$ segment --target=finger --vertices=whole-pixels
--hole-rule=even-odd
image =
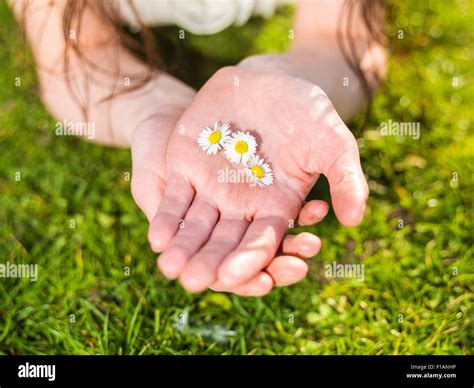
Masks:
[[[306,277],[308,270],[308,265],[300,258],[292,256],[277,256],[266,269],[265,271],[262,271],[246,283],[229,289],[218,282],[209,287],[214,291],[235,293],[244,296],[261,296],[269,293],[274,286],[287,286],[297,283]],[[270,282],[267,275],[270,275],[272,282]]]
[[[288,228],[288,224],[287,219],[280,217],[266,217],[257,219],[252,222],[238,247],[224,259],[218,270],[218,280],[223,283],[226,287],[234,287],[247,281],[260,272],[260,270],[266,267],[274,256],[282,239],[284,234]]]
[[[366,202],[368,197],[368,186],[362,171],[356,139],[335,112],[331,115],[330,126],[332,129],[331,136],[327,138],[326,145],[326,150],[321,151],[322,157],[320,160],[319,172],[323,173],[329,181],[332,203],[336,215],[341,224],[348,226],[353,226],[357,225],[361,222],[365,209]]]
[[[298,225],[303,226],[314,225],[322,221],[327,214],[329,209],[329,206],[327,202],[320,200],[313,200],[306,203],[301,210],[297,221]]]
[[[297,235],[289,235],[285,236],[280,247],[283,254],[286,255],[296,256],[302,258],[310,258],[314,256],[318,253],[321,248],[321,240],[316,236],[311,233],[303,232]]]
[[[269,293],[272,289],[274,284],[271,276],[267,273],[263,271],[259,273],[248,282],[233,288],[230,290],[220,283],[218,282],[210,287],[212,290],[222,292],[231,292],[237,294],[235,295],[250,297],[257,297],[265,295]]]
[[[294,284],[304,279],[308,271],[308,266],[302,258],[309,258],[316,255],[319,251],[321,247],[321,240],[316,236],[310,233],[303,232],[297,235],[289,235],[285,236],[280,247],[283,255],[275,257],[265,270],[273,279],[274,285],[278,286],[282,286]],[[251,284],[254,280],[247,282]]]
[[[297,255],[301,257],[310,257],[316,255],[322,245],[319,238],[309,233],[302,233],[295,236],[286,236],[282,244],[285,255],[275,257],[265,271],[272,277],[274,286],[287,286],[297,283],[306,277],[308,270],[308,266],[306,262],[300,258],[292,255]],[[251,294],[252,292],[262,295],[270,291],[265,280],[262,281],[262,276],[263,270],[259,274],[243,285],[230,289],[225,287],[219,282],[213,284],[210,288],[216,291],[236,292],[234,291],[244,292]],[[293,243],[296,242],[298,247],[297,241],[289,241],[289,240],[302,239],[307,239],[314,244],[310,255],[294,253],[295,251]]]
[[[266,269],[268,273],[272,278],[274,282],[275,286],[286,286],[297,283],[305,278],[308,271],[308,264],[303,260],[297,257],[291,256],[279,256],[274,259]]]
[[[357,148],[356,146],[345,152],[338,158],[334,162],[328,170],[326,174],[329,182],[332,202],[335,213],[339,221],[346,226],[355,226],[360,223],[364,214],[366,204],[368,197],[368,187],[360,165],[359,157]]]
[[[321,90],[317,95],[312,114],[319,117],[322,137],[315,139],[319,157],[308,161],[309,170],[314,173],[323,173],[329,181],[333,208],[339,221],[345,226],[355,226],[362,220],[368,195],[368,187],[361,168],[357,142],[353,135],[337,113],[329,99]]]
[[[213,204],[207,199],[196,197],[189,209],[179,230],[175,236],[171,241],[168,247],[158,258],[158,265],[162,273],[167,277],[173,279],[177,278],[181,273],[185,267],[187,262],[202,246],[208,239],[218,219],[219,213]]]
[[[194,195],[194,191],[190,184],[181,180],[170,179],[159,207],[150,225],[148,233],[148,238],[152,248],[156,252],[162,252],[167,246],[176,233],[182,220],[190,205]]]
[[[131,187],[132,195],[135,201],[150,222],[153,218],[159,206],[165,187],[165,177],[163,173],[165,168],[155,169],[155,166],[164,166],[165,162],[165,152],[171,130],[175,124],[175,119],[161,115],[161,117],[152,117],[141,124],[134,134],[131,147],[132,163],[132,172]]]
[[[248,226],[248,222],[243,219],[231,219],[221,218],[215,227],[209,240],[188,263],[185,268],[180,277],[181,284],[189,291],[196,292],[204,290],[217,280],[217,268],[224,258],[228,254],[237,247]]]
[[[150,223],[159,206],[163,193],[163,189],[165,185],[164,180],[150,169],[140,169],[135,167],[133,169],[132,176],[131,189],[134,200],[138,206],[143,212]]]

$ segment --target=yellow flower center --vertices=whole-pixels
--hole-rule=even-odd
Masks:
[[[252,173],[256,178],[260,179],[264,177],[264,173],[263,169],[259,166],[257,165],[255,165],[251,167],[251,171]]]
[[[209,138],[208,139],[211,144],[215,144],[219,142],[221,138],[221,135],[220,131],[213,131],[209,136]]]
[[[235,151],[240,154],[243,154],[247,152],[248,150],[248,145],[244,140],[243,142],[242,140],[235,143]]]

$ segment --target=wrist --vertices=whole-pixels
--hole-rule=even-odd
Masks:
[[[283,73],[294,76],[298,77],[302,76],[300,75],[297,68],[291,61],[287,54],[264,54],[262,55],[256,55],[248,57],[243,60],[237,65],[238,67],[250,70],[266,72],[278,72]]]
[[[171,132],[182,114],[191,103],[194,98],[195,94],[194,90],[178,80],[164,73],[163,73],[139,90],[120,96],[121,100],[114,104],[113,111],[117,112],[116,116],[117,122],[113,124],[114,132],[114,136],[119,144],[130,146],[132,142],[135,132],[144,126],[149,126],[151,121],[156,124],[163,121],[164,125],[158,125],[159,130],[168,130]]]

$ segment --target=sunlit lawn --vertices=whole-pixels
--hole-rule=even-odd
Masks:
[[[472,44],[473,7],[468,0],[451,2],[431,1],[397,2],[388,28],[392,50],[387,81],[376,97],[371,119],[362,131],[356,131],[371,194],[364,223],[356,228],[341,227],[333,215],[315,228],[307,228],[322,237],[324,248],[312,261],[310,277],[298,285],[274,291],[268,296],[254,300],[210,292],[196,295],[187,294],[177,283],[165,280],[155,267],[155,259],[146,242],[147,222],[131,198],[129,185],[130,159],[129,151],[109,149],[74,139],[54,136],[54,119],[41,107],[34,67],[3,0],[0,5],[0,263],[39,263],[39,281],[0,279],[0,353],[11,354],[347,354],[472,354],[472,300],[474,296],[472,246],[472,179],[474,140],[472,132],[474,95],[472,91],[474,51]],[[241,29],[232,29],[212,38],[190,37],[186,42],[196,55],[221,63],[238,60],[241,55],[284,47],[291,12],[283,11],[274,21],[256,21]],[[329,279],[323,275],[325,263],[364,263],[365,279]],[[421,138],[380,136],[379,125],[387,121],[420,122]],[[317,195],[327,195],[327,188],[322,187]],[[15,86],[16,76],[21,78],[21,86]],[[397,39],[398,30],[403,30],[403,39]]]

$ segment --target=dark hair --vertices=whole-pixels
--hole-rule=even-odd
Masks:
[[[116,95],[128,91],[132,91],[140,88],[147,82],[156,75],[156,70],[162,68],[162,62],[156,44],[156,39],[152,30],[142,23],[134,6],[132,0],[127,0],[127,4],[133,12],[136,19],[139,24],[139,38],[137,39],[132,37],[125,28],[120,15],[118,9],[111,4],[113,0],[94,1],[88,0],[68,0],[63,15],[63,33],[66,44],[64,63],[64,68],[67,75],[69,68],[68,51],[71,50],[84,62],[93,69],[101,71],[100,65],[94,62],[89,60],[82,54],[80,46],[80,28],[85,10],[87,6],[116,31],[120,44],[131,52],[141,57],[148,68],[148,73],[139,75],[130,75],[131,79],[131,86],[120,90],[113,89],[107,98],[108,99],[112,98]],[[80,105],[86,118],[87,116],[87,106],[83,104],[75,97],[77,101]],[[69,32],[75,29],[77,32],[77,39],[69,39]],[[69,83],[68,83],[72,95],[75,95]],[[117,78],[121,75],[117,73]]]
[[[360,54],[352,40],[351,36],[351,29],[355,20],[359,18],[363,21],[367,29],[367,37],[368,41],[372,40],[383,46],[386,46],[386,36],[384,32],[382,23],[386,7],[384,0],[345,0],[339,19],[339,28],[337,38],[339,48],[347,63],[358,78],[362,86],[367,102],[365,118],[362,124],[363,125],[368,121],[371,110],[371,101],[372,93],[374,89],[371,84],[378,84],[381,80],[379,74],[375,73],[370,74],[372,81],[371,83],[366,74],[361,67],[361,59]]]

